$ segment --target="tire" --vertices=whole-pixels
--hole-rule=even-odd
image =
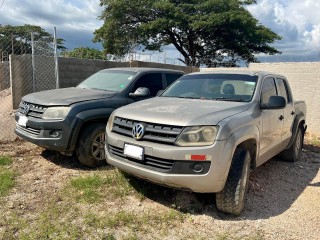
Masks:
[[[232,159],[231,167],[229,171],[228,177],[224,189],[220,192],[216,194],[216,205],[218,209],[223,212],[230,213],[234,215],[238,215],[242,212],[245,205],[246,193],[247,193],[250,171],[250,165],[251,159],[250,154],[246,149],[237,148]]]
[[[295,136],[292,146],[288,149],[287,149],[282,152],[281,153],[281,158],[285,161],[290,162],[294,162],[298,161],[301,155],[303,144],[304,135],[303,130],[300,126]]]
[[[81,133],[79,139],[76,149],[77,159],[78,157],[79,162],[86,166],[91,167],[98,167],[106,164],[106,157],[104,148],[105,144],[105,129],[106,125],[98,123],[97,123],[86,126]]]

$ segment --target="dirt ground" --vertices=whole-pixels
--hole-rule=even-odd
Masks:
[[[0,141],[11,141],[13,140],[17,137],[14,133],[15,124],[13,112],[12,107],[12,102],[11,89],[5,89],[7,90],[0,91]]]
[[[236,217],[218,212],[215,206],[213,194],[198,194],[180,191],[158,186],[138,180],[150,190],[145,192],[143,198],[136,192],[137,186],[131,183],[130,177],[126,180],[132,188],[124,197],[110,197],[112,192],[106,192],[102,200],[92,203],[87,203],[70,200],[71,192],[66,191],[66,187],[73,178],[95,174],[106,176],[113,174],[118,171],[109,166],[100,169],[92,170],[84,168],[73,157],[65,157],[23,141],[17,141],[10,143],[0,143],[0,156],[11,156],[14,161],[10,167],[16,174],[16,185],[7,196],[3,197],[0,209],[0,239],[10,238],[15,239],[33,239],[37,238],[50,239],[224,239],[320,239],[320,148],[316,146],[306,145],[303,151],[301,160],[294,163],[288,163],[274,158],[251,173],[250,180],[250,188],[247,198],[246,208],[241,216]],[[103,225],[101,219],[107,218],[118,211],[133,214],[134,221],[123,217],[121,223]],[[141,224],[135,223],[136,219],[141,219],[142,213],[149,217]],[[46,228],[46,236],[34,232],[33,228],[37,228],[39,232]],[[57,215],[47,209],[58,208]],[[166,214],[166,218],[156,221],[160,216]],[[102,187],[100,192],[107,191],[106,187]],[[45,221],[53,223],[49,228]],[[63,229],[63,235],[57,235],[60,230]],[[78,235],[72,235],[76,230]],[[91,220],[87,222],[89,215]]]

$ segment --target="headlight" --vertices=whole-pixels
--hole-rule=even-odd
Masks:
[[[42,118],[45,119],[64,119],[66,117],[70,110],[70,107],[49,107],[43,114]]]
[[[176,145],[181,146],[206,146],[211,145],[215,142],[218,130],[218,126],[195,126],[193,127],[186,127],[182,132],[176,141]]]
[[[112,131],[113,123],[115,116],[114,111],[113,111],[108,120],[107,125],[107,129],[111,132]]]

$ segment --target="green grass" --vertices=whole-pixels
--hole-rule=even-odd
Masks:
[[[93,175],[91,176],[83,176],[78,178],[72,179],[70,183],[72,187],[76,190],[75,197],[78,201],[82,201],[89,203],[93,203],[97,202],[101,200],[102,196],[99,191],[100,187],[104,185],[104,179],[103,179],[98,175]]]
[[[7,156],[0,156],[0,166],[6,166],[11,165],[13,161],[11,157]]]
[[[123,175],[123,174],[117,171],[103,171],[101,170],[92,175],[87,175],[75,178],[71,180],[69,185],[66,188],[67,196],[76,199],[77,202],[96,203],[100,202],[102,199],[106,198],[111,199],[109,198],[117,199],[121,201],[128,195],[133,192],[133,189],[126,178]]]
[[[0,156],[0,197],[7,195],[11,188],[12,189],[15,185],[15,175],[12,170],[10,170],[4,167],[11,165],[13,161],[11,157],[7,156]]]
[[[12,171],[8,171],[8,170],[6,171],[2,171],[0,174],[0,197],[6,195],[10,190],[11,189],[15,186],[15,175]]]

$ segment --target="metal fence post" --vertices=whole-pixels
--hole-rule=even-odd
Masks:
[[[35,33],[31,32],[31,39],[32,55],[32,80],[33,92],[36,92],[35,79],[35,56],[34,41],[34,34]]]
[[[55,68],[56,84],[56,85],[57,90],[60,86],[59,79],[59,74],[58,59],[57,44],[56,31],[56,27],[54,27],[54,37],[53,41],[54,47],[54,52]]]

